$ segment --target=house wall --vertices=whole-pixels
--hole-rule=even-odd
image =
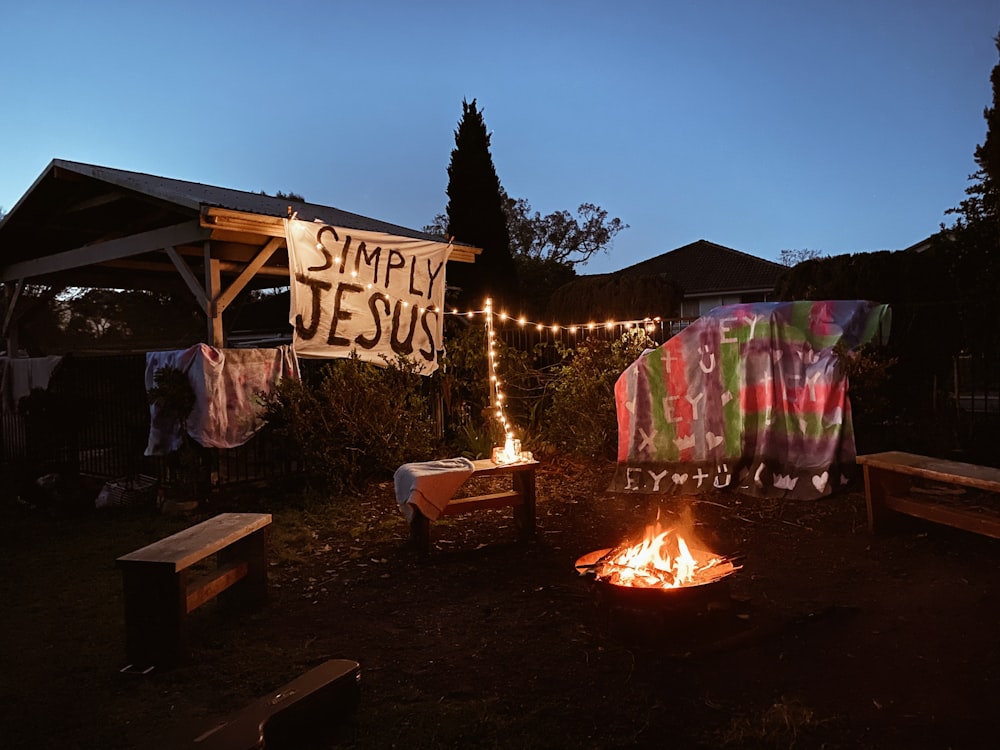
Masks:
[[[725,305],[767,301],[767,295],[763,293],[745,293],[738,294],[707,296],[688,298],[681,301],[681,317],[690,318],[696,318],[707,313],[716,307]]]

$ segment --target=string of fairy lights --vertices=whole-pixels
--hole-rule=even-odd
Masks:
[[[489,407],[503,429],[505,438],[508,442],[513,439],[513,429],[506,415],[506,397],[497,367],[497,340],[495,326],[495,318],[504,321],[513,320],[520,328],[532,328],[539,332],[551,332],[554,336],[564,330],[572,335],[585,331],[591,332],[601,328],[612,330],[616,328],[635,330],[641,329],[651,334],[663,319],[658,316],[626,320],[608,320],[602,323],[595,322],[567,324],[553,323],[547,324],[528,320],[525,316],[514,318],[502,311],[498,313],[494,312],[491,299],[487,298],[484,309],[461,311],[457,309],[441,312],[446,315],[460,316],[472,319],[479,315],[484,316],[486,328],[488,376],[489,380]],[[424,307],[417,305],[418,313],[436,310],[433,306]],[[401,297],[398,301],[404,309],[411,303]],[[390,303],[394,298],[384,292],[380,294]],[[373,290],[373,285],[369,282],[366,289]],[[333,263],[338,263],[340,258],[335,258]]]
[[[557,333],[564,331],[574,334],[584,331],[592,331],[602,328],[610,330],[617,328],[642,328],[651,334],[664,319],[658,316],[626,320],[608,320],[600,323],[594,322],[566,324],[556,323],[544,323],[532,321],[523,316],[513,317],[504,312],[493,312],[489,299],[485,308],[481,310],[460,311],[456,308],[443,314],[473,318],[478,315],[483,315],[489,318],[495,317],[503,321],[513,321],[521,328],[532,328],[539,332],[547,332]]]
[[[508,320],[509,316],[505,312],[494,313],[491,299],[487,298],[484,309],[461,312],[455,308],[447,314],[457,315],[472,318],[480,314],[485,317],[490,408],[502,427],[508,445],[513,438],[513,429],[506,415],[506,398],[497,367],[497,340],[494,319],[498,318],[502,321]],[[593,331],[601,327],[611,330],[617,327],[632,329],[642,329],[649,333],[653,332],[662,319],[658,317],[621,321],[609,320],[602,324],[595,323],[563,325],[556,323],[548,325],[529,321],[523,317],[518,317],[515,322],[522,327],[531,327],[540,332],[549,331],[556,335],[561,329],[574,334],[582,330]]]
[[[512,428],[505,413],[506,399],[497,369],[496,331],[494,325],[495,316],[502,321],[513,320],[522,328],[530,327],[541,333],[547,331],[555,335],[565,331],[572,335],[585,331],[592,332],[602,327],[608,330],[617,328],[635,330],[643,329],[648,333],[652,333],[661,321],[661,317],[650,317],[620,321],[608,320],[602,323],[592,322],[577,324],[545,323],[530,321],[524,316],[512,318],[505,312],[494,313],[491,298],[487,298],[484,309],[463,311],[456,309],[440,313],[473,318],[478,315],[485,315],[487,338],[487,357],[490,388],[489,396],[491,409],[502,426],[508,443],[513,439]],[[334,257],[320,240],[315,247],[325,256],[329,266],[340,265],[342,260],[340,255]],[[417,312],[436,311],[436,307],[416,305]],[[412,304],[405,299],[396,299],[404,310]],[[389,304],[394,301],[392,296],[384,292],[379,293]],[[374,289],[373,283],[368,283],[365,288],[370,291]],[[357,270],[351,270],[350,275],[357,278]],[[290,218],[295,219],[297,214],[292,214]]]

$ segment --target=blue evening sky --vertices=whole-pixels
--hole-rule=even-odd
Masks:
[[[543,213],[596,203],[631,226],[584,272],[612,271],[702,238],[775,261],[783,248],[834,254],[904,248],[934,233],[964,196],[976,146],[986,137],[983,109],[991,103],[990,72],[999,59],[993,40],[1000,29],[1000,0],[609,0],[476,2],[351,0],[113,2],[37,1],[6,4],[0,12],[0,207],[9,211],[54,157],[250,191],[298,192],[308,199],[416,229],[446,209],[447,170],[463,98],[477,100],[492,136],[492,155],[502,186]]]

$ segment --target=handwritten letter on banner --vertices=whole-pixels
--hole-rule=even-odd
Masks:
[[[285,221],[291,280],[291,305],[289,321],[294,328],[292,348],[298,356],[320,358],[348,357],[353,350],[362,359],[382,366],[402,356],[415,363],[425,376],[437,369],[437,351],[442,349],[445,267],[450,247],[445,244],[292,219]]]

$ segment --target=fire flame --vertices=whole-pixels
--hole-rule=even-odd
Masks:
[[[689,543],[672,528],[663,531],[658,523],[647,528],[641,541],[631,546],[620,546],[608,551],[593,567],[597,578],[620,586],[669,589],[704,584],[721,578],[739,569],[730,560],[700,549]]]

